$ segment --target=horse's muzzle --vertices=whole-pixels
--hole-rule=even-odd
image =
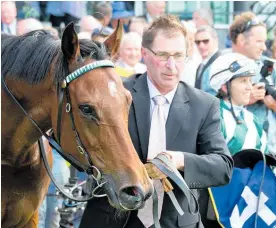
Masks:
[[[143,207],[145,200],[146,200],[151,196],[152,192],[145,193],[140,187],[136,186],[130,186],[128,187],[124,187],[119,190],[119,193],[118,198],[120,206],[125,210],[136,210],[142,207]]]

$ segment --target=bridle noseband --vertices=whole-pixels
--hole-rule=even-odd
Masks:
[[[101,174],[99,170],[94,166],[93,167],[92,161],[81,140],[75,125],[72,108],[69,90],[69,83],[86,73],[100,67],[114,67],[113,61],[108,60],[100,60],[86,65],[76,70],[67,76],[62,82],[63,83],[58,83],[58,107],[57,130],[57,139],[55,139],[54,135],[52,130],[50,136],[43,131],[22,106],[19,102],[14,96],[9,89],[6,84],[3,76],[1,74],[1,79],[3,88],[20,108],[23,112],[44,137],[48,140],[50,145],[66,160],[74,167],[78,170],[86,172],[89,176],[90,174],[96,182],[97,186],[92,192],[91,196],[75,197],[62,189],[62,188],[55,179],[51,171],[51,169],[47,161],[45,150],[43,145],[43,141],[42,137],[39,139],[38,144],[40,149],[40,153],[46,169],[50,178],[60,192],[67,197],[72,200],[80,202],[84,202],[94,197],[101,197],[106,195],[98,195],[95,193],[97,189],[103,186],[106,182],[100,182],[101,178]],[[80,153],[84,155],[89,165],[84,165],[82,164],[70,154],[65,153],[61,147],[60,143],[62,108],[64,93],[66,94],[66,111],[69,115],[71,122],[72,129],[74,133],[77,143],[77,148]],[[96,178],[93,174],[93,170],[96,170],[97,173]]]

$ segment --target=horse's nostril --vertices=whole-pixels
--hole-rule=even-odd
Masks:
[[[119,198],[121,203],[125,208],[130,209],[134,209],[141,206],[145,199],[145,196],[142,190],[138,187],[130,186],[131,187],[126,187],[121,189],[119,193]]]
[[[131,195],[136,196],[137,194],[137,189],[134,187],[126,187],[128,188],[124,188],[123,191],[125,193],[129,195]]]
[[[133,198],[136,201],[140,201],[144,199],[142,198],[144,198],[142,193],[141,192],[137,187],[129,187],[122,189],[122,194],[126,194],[129,197]]]

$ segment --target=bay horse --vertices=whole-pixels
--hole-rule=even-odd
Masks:
[[[94,166],[103,173],[103,179],[107,182],[103,187],[112,206],[122,210],[131,210],[140,208],[151,194],[153,189],[150,179],[133,146],[128,130],[128,113],[132,99],[130,94],[123,86],[120,77],[116,74],[110,59],[117,54],[122,34],[122,25],[118,25],[112,35],[103,43],[90,40],[78,40],[73,22],[65,28],[61,41],[42,29],[20,36],[2,36],[2,48],[1,53],[2,61],[1,114],[2,126],[1,187],[1,223],[3,228],[32,228],[37,227],[38,208],[45,196],[48,189],[49,179],[41,158],[37,141],[43,135],[34,125],[12,98],[12,94],[26,112],[44,132],[52,129],[62,150],[85,167],[90,167],[92,162]],[[59,100],[59,91],[63,88],[67,88],[66,98]],[[46,148],[49,162],[51,158],[51,149],[48,144]],[[5,83],[11,94],[2,87]],[[64,110],[60,116],[58,110]]]

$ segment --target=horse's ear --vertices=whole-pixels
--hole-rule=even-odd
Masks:
[[[111,57],[115,56],[118,52],[120,47],[120,45],[123,35],[124,31],[123,27],[123,23],[118,20],[117,28],[116,29],[108,38],[104,43],[107,48],[109,52],[110,54],[111,52]]]
[[[72,22],[68,24],[65,29],[62,36],[62,51],[65,56],[69,62],[71,62],[77,59],[80,55],[80,50],[79,43],[78,39],[77,34],[74,28],[74,23]]]

